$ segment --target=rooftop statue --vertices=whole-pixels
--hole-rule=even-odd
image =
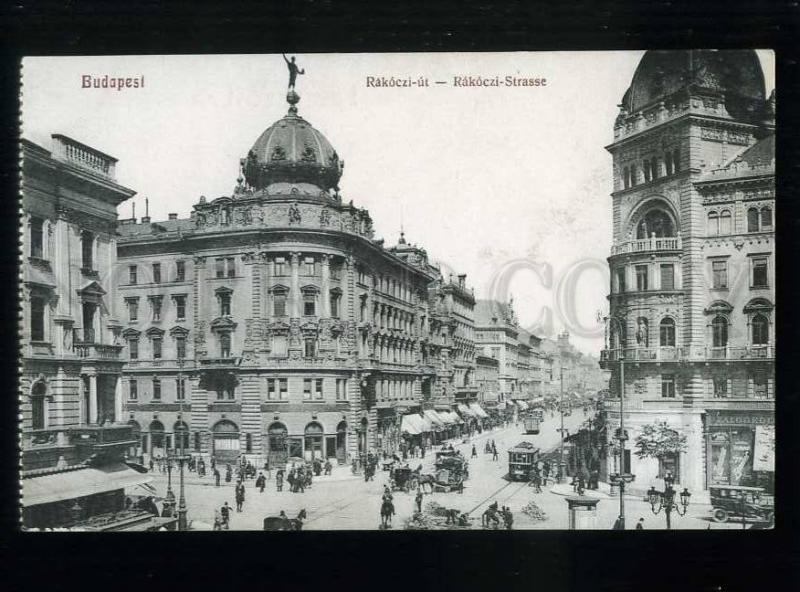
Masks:
[[[288,90],[294,90],[297,76],[298,74],[302,75],[306,74],[305,73],[304,69],[299,69],[295,61],[295,56],[291,56],[291,60],[287,59],[287,58],[284,52],[283,57],[287,65],[289,72],[289,77]]]

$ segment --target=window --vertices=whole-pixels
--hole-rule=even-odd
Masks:
[[[309,291],[303,291],[304,311],[304,316],[316,316],[316,293]]]
[[[491,357],[494,359],[499,359],[500,355],[500,348],[498,347],[492,347],[491,350]]]
[[[30,256],[36,258],[44,258],[44,223],[43,219],[36,217],[30,217]]]
[[[129,321],[134,322],[138,320],[138,299],[134,298],[126,299],[126,304],[128,309],[128,313]]]
[[[769,341],[769,322],[766,316],[759,313],[754,316],[751,323],[752,337],[752,345],[767,345]]]
[[[318,400],[323,400],[323,379],[315,379],[315,385],[314,398]]]
[[[727,398],[728,394],[728,382],[726,377],[720,376],[714,376],[713,379],[713,394],[714,398]]]
[[[31,341],[39,342],[45,341],[45,300],[41,297],[32,297],[30,300],[30,313]]]
[[[315,275],[315,261],[313,257],[309,257],[304,259],[304,275],[311,276]]]
[[[671,152],[667,151],[664,155],[666,174],[669,175],[673,174],[674,171],[673,166],[673,161]]]
[[[671,237],[675,236],[675,230],[672,220],[666,212],[657,208],[648,211],[637,226],[637,239],[644,239],[654,237]]]
[[[347,396],[347,379],[336,379],[336,401],[346,401],[348,397]]]
[[[757,398],[766,398],[768,395],[767,375],[765,371],[756,371],[752,373],[753,391],[753,396]]]
[[[162,356],[162,337],[158,336],[152,336],[152,355],[153,359],[160,359]]]
[[[304,341],[304,356],[308,358],[312,358],[316,356],[316,338],[306,338]]]
[[[230,257],[226,259],[227,269],[227,277],[231,278],[236,277],[236,273],[235,258]]]
[[[677,148],[673,150],[672,157],[674,172],[676,172],[680,171],[680,162],[679,155],[680,157],[679,148],[678,150]]]
[[[707,235],[711,236],[715,236],[719,234],[719,216],[717,212],[712,211],[708,213]]]
[[[136,285],[137,283],[137,267],[136,265],[132,265],[128,267],[129,273],[129,284],[132,285]]]
[[[129,360],[137,360],[139,356],[139,339],[134,337],[128,339],[129,355]]]
[[[162,296],[154,296],[150,297],[150,301],[152,313],[152,317],[153,321],[161,321],[162,305]]]
[[[223,358],[227,358],[231,357],[231,335],[228,333],[223,333],[219,335],[220,357]]]
[[[755,257],[751,259],[752,275],[752,283],[751,287],[756,288],[764,288],[768,287],[768,261],[766,257]]]
[[[717,348],[726,347],[728,340],[728,323],[726,318],[718,314],[712,321],[712,339],[713,347]]]
[[[341,280],[341,272],[342,266],[338,264],[331,264],[330,269],[331,279],[336,280]]]
[[[661,392],[662,398],[675,398],[676,394],[675,389],[675,378],[673,374],[662,374],[661,379]]]
[[[651,173],[652,179],[656,179],[658,178],[660,174],[659,167],[659,163],[657,157],[653,157],[650,162],[651,166]]]
[[[341,295],[337,292],[332,292],[330,295],[330,313],[332,318],[339,318],[340,314],[339,310],[339,306]]]
[[[180,282],[185,281],[185,261],[176,261],[176,281]]]
[[[287,294],[285,290],[281,290],[273,292],[273,316],[280,317],[286,316],[286,306]]]
[[[617,290],[620,294],[626,291],[625,273],[625,268],[623,267],[616,270],[617,282]]]
[[[231,294],[229,293],[223,292],[218,294],[220,310],[220,316],[231,316]]]
[[[161,382],[159,378],[154,378],[152,382],[153,394],[152,396],[153,400],[161,401]]]
[[[287,335],[272,335],[272,356],[285,357],[287,354]]]
[[[173,297],[176,307],[176,320],[182,320],[186,318],[186,295],[176,295]]]
[[[178,359],[184,359],[186,356],[186,340],[185,336],[180,335],[175,337],[176,343],[176,354]]]
[[[727,261],[721,260],[717,261],[712,261],[712,285],[713,289],[727,289],[728,285],[727,274]]]
[[[758,209],[753,207],[748,209],[747,216],[747,232],[759,232],[759,213]]]
[[[676,342],[675,331],[675,323],[673,319],[668,317],[662,320],[659,327],[659,344],[663,347],[674,347]]]
[[[651,174],[650,161],[646,159],[646,160],[643,161],[643,165],[644,181],[648,183],[651,179]]]
[[[286,263],[284,258],[275,258],[273,263],[274,271],[274,276],[286,276]]]
[[[225,259],[221,258],[217,258],[215,261],[215,272],[216,278],[225,278]]]
[[[635,265],[636,279],[637,291],[646,291],[648,288],[648,270],[647,265]]]
[[[134,401],[138,400],[138,383],[135,379],[131,379],[129,383],[129,400]]]
[[[93,270],[93,259],[94,237],[93,233],[84,230],[81,234],[81,244],[82,264],[82,268],[86,270]]]
[[[629,167],[625,167],[623,170],[623,185],[624,189],[628,189],[630,186],[630,177],[629,179],[630,172]]]
[[[277,379],[267,379],[267,400],[276,400],[278,395],[277,390]]]
[[[176,401],[185,401],[186,395],[185,383],[185,379],[181,378],[176,380]]]
[[[312,379],[304,379],[303,394],[303,400],[311,400],[312,394]]]
[[[280,378],[279,381],[279,396],[280,400],[288,400],[288,378]]]
[[[772,221],[772,211],[770,207],[763,207],[761,210],[761,229],[764,230],[771,229],[773,224]]]
[[[637,173],[636,166],[634,163],[630,168],[630,186],[634,186],[638,184],[638,177]]]
[[[673,264],[660,264],[661,279],[661,290],[674,290],[674,268]]]
[[[153,282],[156,283],[161,283],[161,264],[159,263],[154,263],[152,267],[153,271]]]
[[[724,210],[720,213],[719,220],[719,234],[724,235],[730,235],[732,231],[732,218],[730,210]]]

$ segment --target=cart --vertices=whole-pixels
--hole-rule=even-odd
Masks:
[[[418,473],[407,466],[393,468],[392,477],[392,491],[403,491],[407,493],[416,489],[418,484]]]

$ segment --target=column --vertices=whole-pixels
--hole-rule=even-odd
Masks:
[[[116,377],[114,397],[114,423],[123,423],[123,406],[122,377],[120,375]]]
[[[330,256],[324,253],[321,258],[322,272],[322,278],[321,282],[322,288],[321,299],[322,297],[321,308],[321,317],[326,318],[331,317],[330,304]]]
[[[97,382],[98,378],[96,374],[93,374],[89,376],[89,424],[97,424],[98,420],[98,403]]]
[[[290,289],[290,318],[299,318],[302,316],[301,311],[301,298],[299,286],[299,273],[300,253],[291,253],[290,256],[291,276]]]

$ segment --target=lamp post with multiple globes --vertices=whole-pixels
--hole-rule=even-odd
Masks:
[[[664,477],[665,487],[663,492],[657,491],[653,485],[648,491],[648,500],[651,506],[651,510],[654,515],[658,514],[663,510],[665,514],[667,529],[671,529],[671,515],[674,510],[679,516],[685,516],[690,502],[691,494],[686,487],[678,496],[680,502],[676,501],[676,492],[673,486],[674,482],[674,478],[670,472]]]

